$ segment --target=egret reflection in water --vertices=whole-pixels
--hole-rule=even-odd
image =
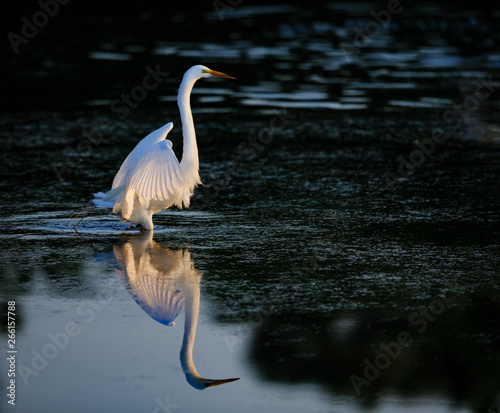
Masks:
[[[239,378],[221,379],[208,379],[199,375],[193,362],[193,350],[198,320],[200,300],[200,286],[202,274],[194,268],[194,264],[187,249],[174,250],[164,247],[153,241],[153,231],[146,230],[139,235],[133,236],[122,244],[114,246],[114,253],[119,264],[118,273],[126,285],[128,291],[145,312],[158,322],[167,326],[173,326],[176,318],[184,306],[185,312],[184,335],[180,355],[181,366],[189,384],[195,388],[200,390],[237,380]]]

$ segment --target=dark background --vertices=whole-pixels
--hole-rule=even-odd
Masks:
[[[272,2],[290,8],[282,12],[264,13],[236,19],[231,18],[232,10],[240,12],[246,8],[269,7],[269,2],[243,1],[233,8],[227,1],[223,22],[216,17],[214,2],[124,2],[70,1],[65,5],[59,5],[59,12],[26,44],[21,44],[19,53],[15,53],[6,35],[11,32],[20,34],[24,24],[21,19],[26,16],[30,21],[41,8],[36,1],[10,2],[3,7],[0,73],[2,80],[0,92],[0,105],[3,110],[12,111],[30,108],[78,107],[82,100],[112,98],[118,90],[137,82],[137,72],[151,61],[150,52],[160,43],[184,43],[188,48],[192,43],[214,42],[222,45],[236,39],[250,40],[262,45],[270,44],[279,38],[273,31],[285,23],[295,30],[291,38],[304,42],[303,58],[313,57],[307,51],[308,40],[315,35],[331,42],[332,47],[338,49],[342,41],[352,42],[354,25],[361,27],[372,18],[368,11],[387,9],[387,2]],[[463,56],[475,56],[485,52],[498,50],[498,7],[489,1],[426,2],[402,2],[404,12],[394,16],[389,28],[396,40],[408,40],[416,46],[426,44],[425,39],[429,34],[438,33]],[[111,65],[107,62],[89,59],[89,54],[106,46],[119,53],[130,43],[143,46],[126,65]],[[315,33],[310,23],[316,21],[347,28],[346,38],[341,38],[331,32]],[[186,63],[161,57],[156,60],[175,77],[180,77],[185,70]],[[245,73],[248,82],[269,77],[268,67],[261,65],[251,73]],[[248,64],[244,57],[226,62],[225,67],[237,72]],[[330,5],[337,5],[333,11]]]
[[[238,77],[236,82],[196,84],[192,99],[200,150],[201,177],[207,186],[197,189],[190,211],[220,214],[220,221],[158,214],[158,225],[178,230],[155,238],[166,245],[191,247],[196,265],[204,271],[203,296],[213,304],[213,319],[223,323],[243,323],[273,302],[273,313],[252,333],[248,356],[262,380],[290,384],[313,382],[333,397],[349,397],[368,409],[395,395],[407,399],[445,398],[451,410],[455,406],[481,413],[498,406],[500,371],[499,211],[500,139],[500,6],[489,1],[411,2],[372,43],[347,62],[340,52],[342,42],[353,42],[353,30],[371,20],[369,12],[386,8],[387,2],[263,2],[244,0],[220,22],[211,2],[104,2],[72,0],[16,54],[6,38],[8,32],[20,33],[22,16],[30,17],[39,10],[37,2],[10,3],[2,7],[0,78],[0,138],[4,148],[0,174],[2,282],[10,296],[29,297],[35,267],[43,268],[56,298],[69,296],[86,283],[85,263],[117,241],[113,220],[100,213],[82,224],[88,238],[70,238],[64,220],[96,191],[107,189],[122,160],[142,137],[171,119],[176,126],[170,136],[177,151],[182,147],[175,95],[185,69],[200,63]],[[458,298],[373,385],[365,388],[361,397],[355,397],[348,375],[361,372],[364,358],[374,359],[381,346],[408,328],[408,316],[448,293]],[[122,121],[110,109],[110,102],[142,82],[145,67],[158,65],[171,75]],[[400,156],[408,157],[438,127],[444,127],[452,136],[410,176],[399,179],[392,189],[383,174],[397,171]],[[456,130],[443,119],[443,112],[474,93],[479,78],[491,75],[496,89]],[[267,126],[278,104],[295,117],[255,158],[248,159],[237,146]],[[111,118],[116,129],[88,154],[70,158],[74,163],[59,181],[53,167],[68,165],[67,147],[76,149],[83,138],[82,131],[96,128],[102,119]],[[225,172],[235,161],[243,167],[228,180]],[[348,109],[354,95],[365,107]],[[341,328],[346,319],[351,322],[349,331]],[[175,48],[173,53],[160,53],[161,48]],[[68,256],[84,256],[66,264]],[[338,103],[333,109],[323,104]]]

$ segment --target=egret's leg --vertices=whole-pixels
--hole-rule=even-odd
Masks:
[[[145,228],[144,227],[142,224],[138,224],[134,225],[131,225],[124,229],[127,231],[137,230],[137,229],[141,231]]]
[[[81,223],[84,218],[88,217],[93,210],[96,206],[92,203],[90,202],[85,204],[74,212],[68,219],[69,219],[73,218],[69,225],[74,227],[75,228]],[[78,219],[85,211],[87,213],[86,214],[82,216],[78,222],[74,225],[72,225],[74,221]],[[87,208],[87,210],[81,211],[85,208]],[[89,209],[88,208],[89,206],[93,206]]]

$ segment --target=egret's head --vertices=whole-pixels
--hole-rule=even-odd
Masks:
[[[232,79],[237,79],[224,73],[212,70],[205,66],[201,65],[197,65],[188,70],[190,71],[189,72],[193,71],[193,75],[199,78],[206,77],[218,77]]]

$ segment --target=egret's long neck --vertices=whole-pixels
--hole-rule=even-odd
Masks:
[[[184,172],[195,170],[197,171],[199,166],[198,153],[194,124],[190,104],[190,97],[193,86],[197,79],[185,76],[180,86],[177,99],[179,109],[181,118],[183,134],[183,153],[180,165]]]

